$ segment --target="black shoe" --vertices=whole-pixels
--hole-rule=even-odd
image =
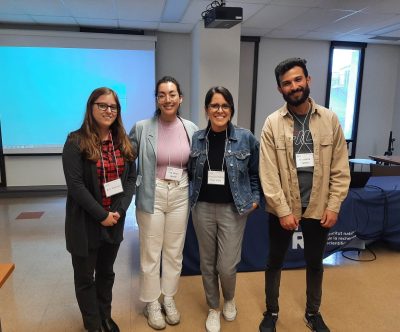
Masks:
[[[111,319],[113,318],[107,318],[102,321],[103,332],[118,332],[120,331],[118,325]]]
[[[88,332],[103,332],[101,328],[97,328],[99,329],[89,329]]]
[[[276,323],[278,318],[278,314],[274,314],[270,312],[267,311],[263,313],[264,317],[262,321],[259,326],[259,332],[276,332]]]
[[[320,313],[312,314],[305,313],[305,320],[307,327],[308,327],[314,332],[330,332],[330,330],[324,322],[322,317]]]

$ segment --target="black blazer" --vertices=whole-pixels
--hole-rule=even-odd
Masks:
[[[124,172],[120,175],[124,191],[122,193],[112,196],[112,202],[110,211],[117,211],[121,216],[117,224],[111,227],[102,226],[101,222],[107,217],[108,213],[102,206],[102,199],[97,174],[96,163],[85,158],[79,150],[78,143],[74,140],[69,135],[64,146],[62,157],[63,168],[68,190],[66,204],[65,231],[67,250],[72,254],[80,256],[88,256],[88,249],[94,249],[98,247],[102,241],[118,244],[123,240],[123,232],[126,212],[131,202],[135,190],[136,174],[136,165],[134,161],[129,162],[125,162]]]

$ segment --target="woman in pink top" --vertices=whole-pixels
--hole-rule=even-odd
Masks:
[[[150,326],[155,329],[164,329],[167,323],[171,325],[179,324],[180,314],[177,309],[173,298],[177,291],[182,265],[182,255],[189,212],[189,194],[187,170],[192,135],[199,128],[191,122],[180,117],[179,110],[183,97],[179,84],[174,78],[166,76],[158,81],[156,87],[157,109],[153,118],[137,122],[130,132],[130,138],[138,154],[138,172],[136,186],[136,216],[139,227],[141,268],[140,286],[140,300],[146,303],[144,313]],[[159,300],[161,293],[163,297],[162,306],[166,316],[163,316]],[[163,267],[160,275],[160,263]]]

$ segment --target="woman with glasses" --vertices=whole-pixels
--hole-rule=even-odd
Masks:
[[[115,276],[113,267],[123,236],[125,215],[133,197],[136,178],[135,153],[122,124],[120,103],[117,94],[109,88],[103,87],[94,90],[88,99],[83,123],[79,129],[69,134],[63,149],[62,159],[64,172],[68,190],[66,205],[65,229],[67,250],[71,253],[74,273],[75,291],[85,328],[91,332],[118,332],[119,328],[111,317],[112,288]]]
[[[154,117],[136,123],[130,133],[130,138],[138,153],[138,175],[136,183],[136,216],[139,229],[140,251],[140,300],[146,303],[144,313],[150,326],[156,330],[165,328],[166,324],[175,325],[180,322],[180,314],[175,304],[174,297],[178,289],[178,283],[182,266],[182,255],[189,211],[189,196],[187,166],[192,135],[199,128],[191,122],[180,117],[179,110],[183,97],[179,83],[172,77],[167,76],[160,79],[157,83],[155,91],[157,107]],[[164,318],[159,300],[162,293],[162,308],[165,316]],[[162,271],[160,276],[160,264]]]
[[[220,86],[209,89],[205,98],[205,111],[209,121],[206,128],[195,133],[193,137],[189,170],[191,182],[191,191],[190,202],[192,209],[192,218],[199,245],[200,259],[200,266],[206,299],[209,309],[206,325],[207,332],[220,332],[220,298],[219,281],[224,299],[222,314],[227,321],[232,321],[236,318],[237,312],[234,298],[236,281],[236,267],[240,261],[242,241],[247,217],[259,204],[261,191],[258,174],[259,144],[253,134],[248,130],[234,126],[231,122],[234,112],[234,104],[232,95],[226,88]]]

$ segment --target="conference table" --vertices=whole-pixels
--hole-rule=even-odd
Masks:
[[[15,265],[12,263],[0,263],[0,289],[2,286],[11,274],[15,268]],[[0,332],[2,331],[1,324],[1,319],[0,322]]]
[[[12,263],[0,263],[0,289],[2,286],[11,274],[15,268],[15,265]]]
[[[392,177],[371,177],[364,188],[351,188],[342,205],[336,225],[330,231],[324,258],[333,253],[344,249],[349,250],[352,243],[357,243],[357,239],[370,243],[379,240],[383,240],[396,250],[400,250],[400,176]],[[269,237],[268,232],[268,214],[265,210],[265,205],[263,201],[261,207],[253,212],[248,218],[243,241],[242,258],[237,271],[264,271],[267,262]],[[182,275],[191,275],[200,274],[198,245],[191,217],[189,220],[184,249],[183,267]],[[304,244],[300,227],[293,235],[291,244],[288,250],[283,268],[297,268],[305,266],[303,252]]]
[[[396,156],[376,155],[370,155],[369,158],[370,158],[378,163],[383,163],[395,165],[400,165],[400,156]]]

